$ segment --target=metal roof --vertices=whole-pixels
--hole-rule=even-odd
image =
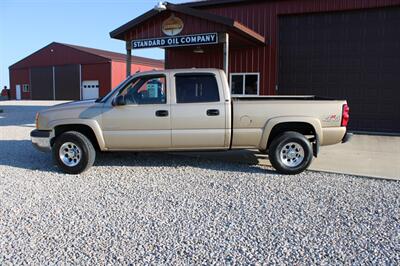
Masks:
[[[260,0],[199,0],[201,1],[196,1],[179,4],[180,5],[182,5],[192,7],[196,7],[207,6],[216,5],[231,4],[245,2],[251,2],[262,1]]]
[[[32,56],[37,55],[46,49],[55,45],[62,46],[92,55],[99,58],[104,61],[113,61],[126,62],[126,54],[119,53],[110,51],[92,48],[75,45],[63,43],[53,42],[44,47],[29,55],[20,60],[9,67],[9,69],[19,68],[22,64],[31,58]],[[137,56],[133,56],[132,63],[142,65],[164,67],[164,60],[159,60],[142,57]]]
[[[102,57],[113,61],[117,61],[126,62],[126,54],[119,53],[110,51],[93,48],[86,47],[75,45],[63,43],[57,43],[61,45],[62,45],[88,53]],[[159,64],[163,65],[164,61],[163,60],[159,60],[142,57],[136,56],[132,56],[133,60],[131,61],[137,64],[149,64],[153,65],[155,64]]]
[[[265,44],[265,38],[260,34],[245,26],[239,22],[230,18],[222,16],[217,15],[197,9],[193,8],[183,5],[177,5],[166,2],[166,6],[167,10],[172,11],[178,12],[210,21],[213,22],[224,25],[231,29],[235,32],[241,35],[258,43]],[[117,39],[124,40],[124,34],[128,31],[134,27],[160,13],[153,9],[134,19],[114,30],[110,34],[111,37]]]

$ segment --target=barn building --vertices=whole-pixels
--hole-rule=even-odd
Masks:
[[[351,111],[350,130],[400,134],[400,0],[338,0],[332,1],[310,0],[210,0],[176,5],[165,2],[111,32],[109,36],[126,42],[127,61],[131,62],[131,50],[136,49],[159,47],[165,49],[165,68],[214,67],[226,70],[233,95],[316,95],[348,100]]]
[[[9,67],[10,83],[12,99],[52,100],[75,100],[96,98],[104,95],[126,78],[126,55],[119,53],[90,48],[67,44],[53,42]],[[164,61],[150,59],[141,57],[134,57],[131,67],[132,73],[139,71],[145,71],[155,69],[164,69]]]

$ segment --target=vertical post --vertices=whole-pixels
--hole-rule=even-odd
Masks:
[[[82,85],[82,66],[83,65],[79,64],[79,80],[80,96],[80,100],[83,100]]]
[[[55,66],[52,66],[53,82],[53,100],[56,100],[56,92],[55,85],[56,87],[55,74]]]
[[[228,33],[224,33],[222,37],[223,37],[221,41],[223,41],[223,67],[226,74],[229,80],[229,35]]]
[[[126,48],[127,52],[126,63],[126,75],[127,77],[131,75],[131,70],[132,56],[131,41],[126,41]]]

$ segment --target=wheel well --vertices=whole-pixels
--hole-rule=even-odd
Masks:
[[[98,149],[99,151],[99,145],[95,134],[91,127],[86,125],[80,124],[69,124],[67,125],[60,125],[55,127],[54,129],[55,133],[55,137],[52,140],[51,145],[53,145],[56,138],[58,136],[65,132],[70,131],[76,131],[81,133],[87,137],[91,142],[97,151]]]
[[[284,123],[281,123],[274,126],[269,136],[267,144],[267,149],[268,149],[273,139],[278,136],[285,132],[290,131],[294,131],[302,134],[306,136],[310,139],[311,142],[315,141],[316,136],[316,132],[314,127],[310,124],[305,122],[288,122]]]

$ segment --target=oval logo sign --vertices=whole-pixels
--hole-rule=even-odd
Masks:
[[[168,36],[173,36],[179,34],[183,29],[184,25],[182,20],[174,15],[173,13],[171,16],[162,23],[162,32]]]

